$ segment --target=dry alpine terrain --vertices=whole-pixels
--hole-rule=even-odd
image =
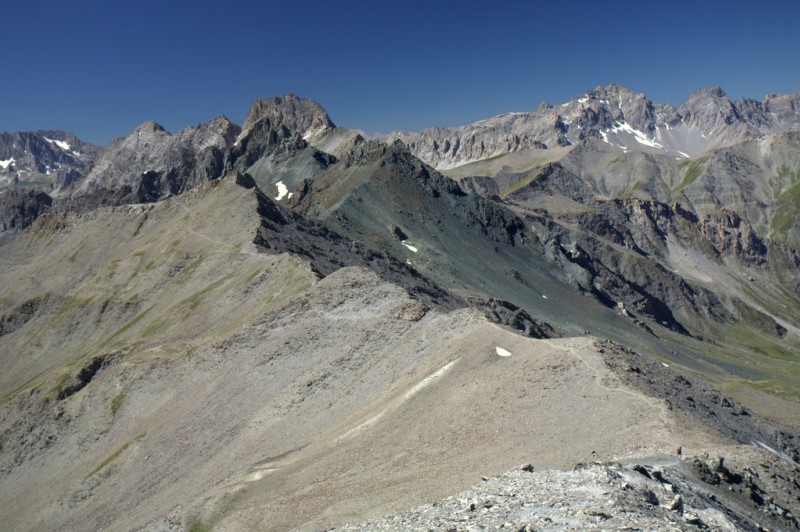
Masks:
[[[243,188],[232,177],[155,205],[106,208],[87,215],[43,217],[27,234],[7,245],[3,257],[3,299],[10,308],[32,305],[43,308],[26,323],[3,324],[4,383],[25,382],[3,408],[2,519],[11,529],[121,529],[214,526],[227,529],[322,527],[378,515],[441,497],[527,461],[539,468],[570,468],[578,462],[648,460],[670,458],[678,445],[695,451],[732,443],[730,438],[692,418],[677,415],[668,403],[624,383],[603,360],[604,347],[593,337],[531,340],[488,321],[480,312],[466,308],[446,312],[427,307],[364,267],[346,267],[320,280],[305,261],[287,254],[266,254],[252,243],[260,223],[256,189]],[[26,279],[32,279],[39,292],[32,293]],[[31,254],[46,259],[27,264]]]
[[[659,107],[626,89],[610,85],[561,106],[502,116],[461,128],[394,135],[388,144],[336,126],[318,104],[290,95],[255,102],[242,129],[223,117],[174,134],[149,121],[102,149],[59,131],[2,137],[18,151],[0,154],[10,189],[0,194],[0,521],[7,530],[217,530],[420,529],[544,528],[786,530],[800,527],[799,371],[799,274],[795,95],[731,104],[719,90],[700,91],[681,108]],[[51,175],[45,168],[75,160]]]

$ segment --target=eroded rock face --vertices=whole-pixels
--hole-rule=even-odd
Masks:
[[[760,330],[772,335],[782,336],[785,330],[760,310],[745,311],[738,293],[707,285],[713,279],[691,270],[692,261],[705,260],[721,271],[728,268],[757,272],[770,277],[782,275],[787,289],[796,286],[799,278],[793,265],[799,259],[795,250],[782,244],[765,240],[735,213],[725,210],[699,218],[679,203],[668,205],[658,201],[629,200],[590,201],[582,211],[551,216],[545,211],[527,216],[539,238],[544,242],[548,257],[573,279],[578,290],[592,294],[610,306],[621,305],[632,318],[643,316],[683,333],[689,325],[701,330],[711,323],[731,323],[745,317]],[[524,189],[510,198],[512,202],[528,196]],[[753,281],[752,274],[748,274],[749,283]]]
[[[70,133],[62,131],[37,131],[35,132],[0,133],[0,191],[19,187],[40,190],[45,192],[58,191],[68,186],[87,173],[101,148],[83,141]]]
[[[240,131],[239,127],[224,117],[218,117],[212,121],[171,134],[156,122],[144,122],[126,137],[114,140],[98,157],[90,172],[70,188],[65,203],[84,209],[98,205],[151,202],[170,195],[178,194],[204,181],[221,177],[224,170],[225,153],[234,143]]]
[[[414,155],[438,169],[452,168],[460,165],[506,153],[533,148],[545,149],[550,145],[556,146],[570,144],[562,130],[557,116],[553,116],[553,111],[548,110],[545,117],[534,116],[529,113],[510,113],[458,128],[430,128],[417,133],[393,133],[385,137],[385,141],[402,140]]]
[[[21,231],[28,226],[41,214],[50,210],[53,200],[47,193],[31,190],[18,189],[6,191],[0,195],[0,243],[5,236],[7,238]]]
[[[245,136],[252,130],[256,123],[266,118],[276,125],[285,127],[304,137],[324,132],[335,127],[326,111],[315,101],[301,98],[293,94],[256,100],[251,106],[242,128],[241,137]]]

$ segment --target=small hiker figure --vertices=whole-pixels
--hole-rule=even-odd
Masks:
[[[684,459],[682,452],[682,448],[680,445],[676,450],[676,455],[679,460],[683,461]]]

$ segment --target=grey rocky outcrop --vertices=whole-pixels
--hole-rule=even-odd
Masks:
[[[52,198],[46,193],[27,189],[12,189],[0,194],[0,243],[27,227],[41,214],[50,210],[53,202]]]
[[[50,192],[62,189],[81,177],[89,170],[100,148],[84,141],[68,132],[47,130],[49,131],[0,133],[0,191],[21,187],[35,189]]]
[[[773,460],[764,460],[757,466],[737,464],[737,471],[732,471],[724,465],[725,457],[702,455],[686,461],[663,465],[604,463],[578,464],[573,471],[534,471],[525,467],[510,471],[498,477],[487,478],[462,492],[434,503],[357,524],[342,526],[333,530],[487,530],[496,529],[520,531],[577,529],[628,530],[735,530],[795,529],[800,522],[793,512],[799,511],[796,498],[799,489],[789,476],[782,475],[783,465]]]
[[[170,195],[178,194],[206,180],[222,177],[226,152],[236,140],[241,129],[222,115],[212,121],[171,134],[160,125],[151,121],[143,122],[127,137],[115,139],[98,157],[90,172],[68,190],[66,203],[87,209],[95,205],[151,202]]]
[[[244,139],[255,128],[257,123],[266,119],[275,127],[284,127],[296,134],[310,145],[329,154],[339,157],[353,147],[364,140],[359,131],[339,127],[335,125],[323,107],[313,100],[301,98],[294,94],[288,94],[281,96],[256,100],[251,106],[242,128],[239,139]]]
[[[243,137],[249,133],[257,122],[266,118],[276,125],[281,125],[303,136],[307,136],[315,132],[322,132],[335,127],[326,111],[315,101],[301,98],[294,93],[270,98],[257,100],[252,104],[242,127],[241,137]]]

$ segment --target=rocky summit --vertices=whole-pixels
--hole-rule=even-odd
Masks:
[[[152,121],[100,148],[60,131],[5,133],[0,136],[0,517],[9,529],[265,530],[558,529],[793,530],[800,525],[800,94],[731,101],[718,86],[699,90],[677,108],[614,84],[583,93],[566,103],[501,115],[469,125],[374,137],[338,126],[318,103],[291,94],[254,101],[242,127],[223,117],[172,133]]]

